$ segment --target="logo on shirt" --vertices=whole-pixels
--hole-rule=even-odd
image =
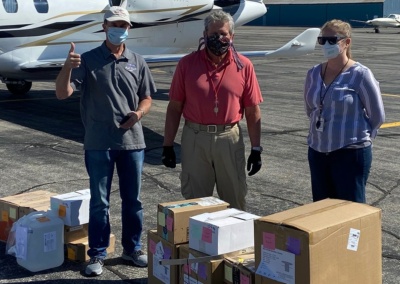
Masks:
[[[137,70],[137,66],[135,64],[127,63],[127,65],[125,67],[126,70],[130,72],[132,72],[136,70]]]

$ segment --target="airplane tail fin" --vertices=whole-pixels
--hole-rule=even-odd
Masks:
[[[314,51],[316,46],[317,38],[320,33],[320,28],[309,28],[281,47],[275,50],[271,51],[257,51],[239,52],[248,57],[260,56],[277,57],[289,57],[305,55],[310,53]]]

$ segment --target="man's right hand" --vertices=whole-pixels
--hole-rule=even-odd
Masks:
[[[75,52],[75,45],[72,41],[71,43],[71,46],[69,52],[68,57],[65,63],[65,65],[71,69],[80,67],[81,62],[81,55],[76,53]]]
[[[70,49],[68,53],[68,56],[65,61],[63,66],[56,79],[56,94],[57,98],[61,100],[70,97],[74,91],[70,84],[71,77],[71,73],[72,69],[80,67],[81,61],[81,55],[76,53],[75,52],[75,45],[72,41],[70,44]]]
[[[171,168],[175,168],[176,166],[176,157],[175,152],[173,146],[163,146],[162,159],[163,164],[167,167]]]

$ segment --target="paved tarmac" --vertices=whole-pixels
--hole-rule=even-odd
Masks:
[[[54,83],[35,83],[32,91],[24,97],[11,96],[2,83],[0,89],[0,197],[43,189],[61,194],[88,187],[88,178],[84,167],[82,146],[83,132],[79,111],[79,94],[74,94],[69,100],[59,101],[55,98]],[[286,59],[258,58],[253,60],[264,97],[262,105],[262,125],[263,167],[257,175],[248,178],[248,212],[263,216],[312,202],[307,158],[307,146],[306,141],[308,125],[303,106],[302,91],[305,74],[308,69],[323,60],[319,47],[313,54],[297,58]],[[374,143],[372,168],[367,187],[367,203],[382,209],[383,284],[400,284],[400,165],[399,161],[400,123],[400,93],[398,64],[400,60],[399,29],[382,29],[381,34],[375,34],[372,29],[355,29],[353,37],[353,58],[370,67],[380,83],[386,111],[386,123]],[[181,200],[179,176],[180,164],[174,169],[165,168],[160,161],[165,113],[168,100],[167,96],[173,68],[166,65],[152,70],[159,90],[154,97],[151,112],[143,119],[147,146],[143,177],[142,198],[144,205],[145,230],[156,228],[156,216],[157,204],[161,202]],[[66,261],[62,266],[33,274],[19,266],[14,257],[5,254],[5,245],[0,243],[0,283],[147,283],[147,269],[129,266],[120,257],[122,250],[120,243],[121,228],[120,211],[117,177],[115,177],[112,194],[111,218],[112,230],[117,240],[115,253],[107,258],[103,274],[96,278],[87,278],[82,274],[85,264]],[[241,27],[236,30],[235,42],[237,50],[271,50],[279,47],[304,30],[303,28],[274,27]],[[176,150],[179,155],[180,131],[176,140]],[[143,238],[144,249],[147,248],[145,232]],[[251,148],[246,134],[247,152]],[[245,128],[244,120],[241,125]]]

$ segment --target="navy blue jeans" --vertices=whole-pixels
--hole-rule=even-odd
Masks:
[[[131,253],[135,250],[141,249],[141,237],[143,225],[143,210],[140,199],[141,179],[144,157],[144,150],[109,150],[105,151],[85,150],[85,164],[90,180],[90,190],[91,194],[89,220],[89,248],[88,253],[89,257],[94,257],[103,258],[107,255],[106,250],[109,245],[110,227],[109,215],[111,186],[115,165],[119,179],[119,189],[122,206],[122,238],[121,242],[124,249],[127,253]]]
[[[372,150],[370,145],[369,147],[354,149],[341,149],[328,153],[321,153],[309,147],[308,153],[308,157],[311,176],[311,180],[313,200],[316,201],[328,198],[333,198],[347,200],[362,203],[366,203],[365,188],[371,167],[372,159]]]

